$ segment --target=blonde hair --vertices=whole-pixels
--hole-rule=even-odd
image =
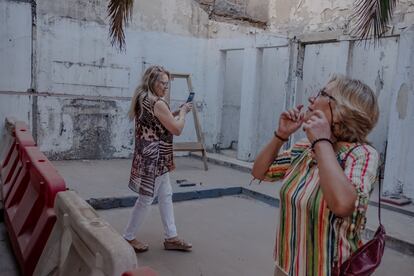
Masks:
[[[140,84],[135,90],[131,101],[131,105],[128,114],[129,118],[132,120],[136,118],[140,118],[142,113],[142,103],[145,95],[148,95],[150,92],[153,96],[157,97],[155,90],[155,83],[158,79],[163,74],[167,75],[170,81],[170,73],[165,69],[161,66],[154,65],[148,68],[145,72],[143,76]],[[152,98],[150,96],[150,101]]]
[[[340,141],[364,143],[368,143],[367,136],[377,123],[379,115],[379,109],[376,95],[374,93],[369,86],[358,80],[352,79],[343,76],[335,75],[327,83],[335,83],[337,89],[333,89],[332,95],[335,99],[335,106],[333,111],[334,117],[338,122],[334,123],[333,134]]]

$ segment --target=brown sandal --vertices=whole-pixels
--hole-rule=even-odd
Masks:
[[[139,241],[135,239],[131,240],[126,240],[133,248],[135,252],[140,253],[147,251],[148,251],[149,247],[149,245],[145,243]]]
[[[180,239],[176,238],[175,239],[169,240],[166,239],[164,242],[164,246],[165,250],[173,250],[184,251],[188,252],[192,250],[192,244]]]

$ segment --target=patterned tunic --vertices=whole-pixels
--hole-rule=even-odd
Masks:
[[[173,135],[165,128],[154,114],[154,103],[162,99],[157,97],[154,101],[150,100],[148,94],[144,96],[142,107],[142,116],[138,119],[136,116],[135,123],[135,148],[132,165],[129,186],[132,190],[140,194],[150,196],[154,196],[154,190],[155,178],[168,172],[175,168],[173,160]]]
[[[368,205],[368,200],[376,178],[378,163],[378,154],[374,148],[368,145],[362,145],[352,150],[348,157],[344,160],[347,154],[356,144],[348,143],[341,146],[338,153],[338,160],[345,161],[345,174],[355,187],[357,194],[357,199],[355,203],[355,210],[351,216],[343,218],[335,216],[328,207],[319,184],[318,168],[308,141],[302,140],[276,158],[267,173],[267,180],[284,179],[280,192],[280,220],[277,232],[275,251],[275,260],[278,266],[289,275],[305,275],[320,276],[331,275],[332,266],[335,259],[341,264],[358,248],[362,245],[360,234],[365,225],[365,215]]]

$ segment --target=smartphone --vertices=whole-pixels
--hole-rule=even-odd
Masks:
[[[186,103],[192,102],[194,98],[195,92],[190,92],[190,93],[187,99]]]

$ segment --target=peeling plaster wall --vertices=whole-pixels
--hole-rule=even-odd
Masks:
[[[192,73],[193,84],[197,93],[195,98],[206,139],[207,148],[212,148],[216,131],[208,127],[208,122],[218,103],[210,105],[206,99],[211,93],[206,84],[206,79],[215,72],[208,64],[209,52],[218,50],[216,45],[208,50],[208,39],[214,37],[216,44],[234,37],[234,44],[243,44],[254,42],[259,31],[249,26],[237,26],[226,23],[208,21],[208,15],[192,0],[170,0],[157,3],[144,1],[135,1],[133,19],[126,30],[127,53],[120,53],[110,46],[107,36],[106,8],[96,1],[72,0],[64,3],[53,1],[42,1],[38,6],[38,66],[37,81],[38,91],[52,93],[51,98],[58,97],[59,102],[56,106],[68,105],[60,103],[65,98],[91,102],[71,111],[74,115],[85,108],[85,115],[78,117],[70,116],[70,112],[61,111],[64,115],[50,121],[51,114],[57,114],[55,109],[47,108],[47,98],[39,101],[38,131],[40,148],[54,158],[98,158],[127,157],[132,155],[131,137],[126,135],[112,135],[112,132],[131,133],[132,125],[126,118],[127,107],[125,105],[139,81],[139,77],[142,73],[143,61],[150,64],[161,64],[173,72],[187,72]],[[188,88],[178,80],[174,80],[171,92],[172,109],[186,99]],[[188,116],[187,123],[182,135],[175,141],[196,141],[196,136],[192,116]],[[84,120],[84,124],[97,129],[86,133],[83,128],[71,128],[72,123],[78,119]],[[82,147],[77,137],[81,135],[90,136],[83,142],[103,143],[101,147]],[[73,136],[56,129],[66,129],[66,125],[74,131]],[[115,105],[99,104],[102,100],[113,101]],[[100,139],[92,140],[93,134]],[[59,142],[62,137],[67,143]]]
[[[32,52],[31,4],[7,0],[0,0],[5,16],[1,17],[1,37],[10,37],[11,41],[1,40],[4,45],[1,49],[0,56],[8,63],[2,63],[0,80],[1,100],[0,120],[4,122],[5,116],[18,113],[25,121],[36,126],[34,135],[38,135],[38,142],[41,149],[54,159],[129,157],[132,153],[130,134],[133,126],[126,118],[130,96],[138,83],[144,67],[150,64],[161,64],[173,72],[190,72],[196,92],[196,103],[200,113],[200,118],[203,126],[217,104],[207,105],[206,92],[211,93],[207,88],[206,81],[215,72],[209,67],[208,50],[215,52],[219,49],[215,46],[209,48],[209,38],[214,37],[216,43],[235,37],[234,44],[250,43],[256,40],[256,29],[248,26],[236,26],[232,24],[208,21],[208,15],[192,0],[173,0],[158,2],[134,1],[133,19],[126,29],[127,51],[120,53],[110,45],[108,38],[108,21],[106,13],[106,2],[93,0],[45,1],[38,1],[37,6],[36,35],[34,39],[34,71],[32,76],[31,56]],[[173,109],[186,99],[188,88],[177,80],[173,83],[171,100]],[[190,115],[182,136],[177,137],[176,141],[195,141],[195,132]],[[211,147],[217,132],[205,127],[206,143]],[[31,88],[31,81],[38,92],[31,97],[26,91]],[[89,137],[79,141],[79,135]],[[88,148],[81,142],[90,142]],[[13,95],[3,94],[10,90]],[[17,93],[24,93],[20,98]],[[38,109],[32,112],[34,106]]]
[[[113,49],[107,39],[107,28],[94,22],[85,22],[66,17],[45,15],[39,20],[38,47],[38,91],[43,92],[51,92],[52,96],[39,100],[39,115],[38,119],[40,148],[54,159],[99,158],[127,157],[132,155],[131,136],[133,125],[127,118],[129,99],[138,83],[144,66],[143,61],[152,64],[161,64],[173,72],[188,72],[193,74],[193,83],[197,90],[197,100],[203,102],[203,70],[204,40],[200,38],[173,35],[166,33],[144,32],[127,29],[127,53],[120,53]],[[178,91],[173,86],[171,99],[175,101]],[[66,124],[71,131],[64,133],[58,129],[66,129]],[[193,130],[188,130],[186,134],[191,136]],[[49,119],[56,116],[54,122]],[[56,102],[51,106],[49,101]],[[58,142],[61,138],[66,142]],[[59,112],[65,116],[58,116]],[[74,123],[81,124],[76,127]]]
[[[351,18],[353,11],[354,0],[294,0],[290,1],[282,0],[270,0],[269,7],[269,30],[276,32],[287,33],[291,35],[301,35],[304,33],[328,31],[336,31],[339,33],[347,33],[352,29],[353,25]],[[391,25],[403,29],[414,23],[414,0],[400,0],[396,7]]]
[[[267,23],[269,14],[268,9],[269,0],[194,0],[199,3],[204,10],[213,18],[223,20],[227,17],[228,18],[236,18],[254,22],[260,22]],[[216,18],[217,15],[220,18]]]
[[[40,111],[39,122],[39,132],[38,137],[41,148],[51,159],[89,159],[104,159],[129,156],[133,149],[133,133],[132,124],[127,117],[122,115],[128,111],[129,105],[129,101],[116,100],[110,99],[101,100],[63,97],[40,97],[38,102]]]
[[[131,30],[149,32],[164,32],[172,34],[199,37],[205,37],[207,34],[208,20],[208,16],[199,6],[194,0],[170,0],[166,1],[160,0],[153,0],[149,1],[143,0],[135,0],[133,8],[133,17],[128,26]],[[60,0],[43,0],[38,3],[38,8],[39,18],[44,16],[53,17],[62,17],[87,22],[93,22],[107,29],[109,21],[107,15],[107,1],[93,0],[68,0],[64,1]]]
[[[280,0],[271,0],[269,9],[270,17],[270,25],[271,29],[292,33],[311,32],[325,30],[343,29],[348,23],[348,19],[351,12],[350,10],[352,6],[353,0],[334,0],[330,1],[322,0],[294,0],[290,1]]]
[[[385,168],[384,185],[383,190],[389,193],[402,194],[414,200],[414,172],[413,168],[414,160],[414,148],[412,145],[412,138],[414,134],[414,59],[414,26],[412,26],[400,36],[398,48],[397,64],[393,80],[390,101],[389,129],[387,138],[388,142]]]

